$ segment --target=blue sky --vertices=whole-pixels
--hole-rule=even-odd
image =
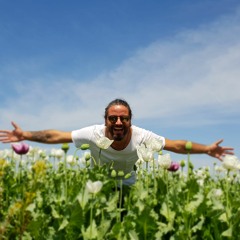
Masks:
[[[0,61],[0,129],[11,129],[10,121],[15,121],[25,130],[36,130],[53,128],[67,131],[102,122],[104,109],[110,100],[118,97],[126,99],[131,105],[133,112],[133,124],[150,130],[171,139],[186,139],[207,144],[223,138],[223,145],[234,147],[236,155],[240,157],[239,131],[240,127],[240,80],[240,5],[239,0],[203,0],[199,1],[185,0],[171,0],[167,1],[151,0],[118,0],[66,1],[61,0],[43,1],[6,1],[0,0],[0,44],[1,48]],[[215,159],[202,155],[194,155],[192,159],[196,167],[214,164]],[[186,159],[186,155],[173,155],[174,160]],[[0,144],[0,149],[8,148],[9,145]],[[39,145],[47,149],[53,146]]]

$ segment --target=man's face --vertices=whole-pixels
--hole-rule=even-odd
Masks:
[[[130,130],[131,122],[131,118],[130,120],[128,108],[122,105],[114,105],[109,108],[108,111],[107,119],[105,120],[105,124],[108,132],[114,141],[121,141],[127,134]]]

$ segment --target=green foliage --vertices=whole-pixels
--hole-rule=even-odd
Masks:
[[[240,195],[239,172],[232,174],[228,172],[211,176],[206,169],[192,170],[188,175],[182,171],[174,172],[169,172],[154,165],[153,172],[142,168],[137,170],[138,179],[135,185],[129,188],[121,186],[120,177],[125,178],[124,173],[112,174],[113,169],[106,166],[90,168],[81,166],[80,161],[69,165],[62,159],[58,159],[58,165],[51,158],[34,158],[27,155],[25,160],[12,158],[0,159],[0,239],[45,239],[49,240],[64,239],[94,239],[98,240],[107,239],[143,240],[148,239],[239,239],[240,217]],[[99,193],[92,194],[87,191],[86,184],[88,180],[102,182],[103,186]],[[120,184],[120,191],[116,186]]]

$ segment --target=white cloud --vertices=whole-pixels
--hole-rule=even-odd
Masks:
[[[135,118],[158,118],[169,122],[176,117],[184,119],[186,115],[189,122],[194,118],[194,124],[211,124],[217,121],[221,121],[230,116],[240,114],[239,107],[240,97],[239,93],[240,85],[239,77],[240,73],[240,41],[240,14],[238,10],[235,15],[226,17],[208,26],[202,26],[198,29],[182,32],[172,38],[156,41],[145,48],[141,49],[130,58],[125,60],[119,67],[109,72],[101,73],[97,78],[82,82],[75,79],[59,79],[59,76],[52,76],[48,83],[40,77],[28,83],[15,86],[17,90],[17,97],[9,96],[1,110],[1,122],[7,127],[8,121],[13,120],[25,124],[24,128],[47,128],[51,127],[66,129],[78,128],[89,124],[102,122],[104,109],[108,102],[117,97],[121,97],[127,100],[132,106]]]
[[[141,118],[148,116],[157,118],[179,116],[196,114],[195,123],[201,114],[203,109],[211,111],[212,115],[208,112],[210,118],[217,114],[215,119],[240,113],[239,108],[240,94],[239,96],[240,83],[238,79],[240,75],[240,57],[238,53],[240,52],[239,36],[240,38],[239,11],[235,16],[224,18],[213,24],[199,29],[185,32],[178,35],[174,38],[164,42],[160,41],[152,44],[148,47],[140,50],[137,54],[130,59],[128,59],[117,69],[102,78],[102,79],[108,79],[108,84],[119,94],[124,93],[126,97],[133,105],[137,116]]]

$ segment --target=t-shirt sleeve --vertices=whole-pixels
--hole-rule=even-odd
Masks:
[[[136,131],[138,138],[137,143],[135,144],[139,144],[150,141],[153,138],[155,138],[161,141],[162,143],[162,149],[164,148],[165,144],[165,139],[164,137],[152,132],[153,131],[151,131],[144,129],[134,126],[134,130]]]
[[[158,135],[152,132],[149,133],[153,136],[151,137],[153,137],[161,141],[162,141],[162,150],[164,148],[165,144],[165,137]]]
[[[78,148],[83,144],[89,144],[91,142],[92,134],[93,136],[94,127],[92,126],[88,127],[87,127],[76,130],[73,130],[71,134],[73,143],[74,143],[77,148]]]

